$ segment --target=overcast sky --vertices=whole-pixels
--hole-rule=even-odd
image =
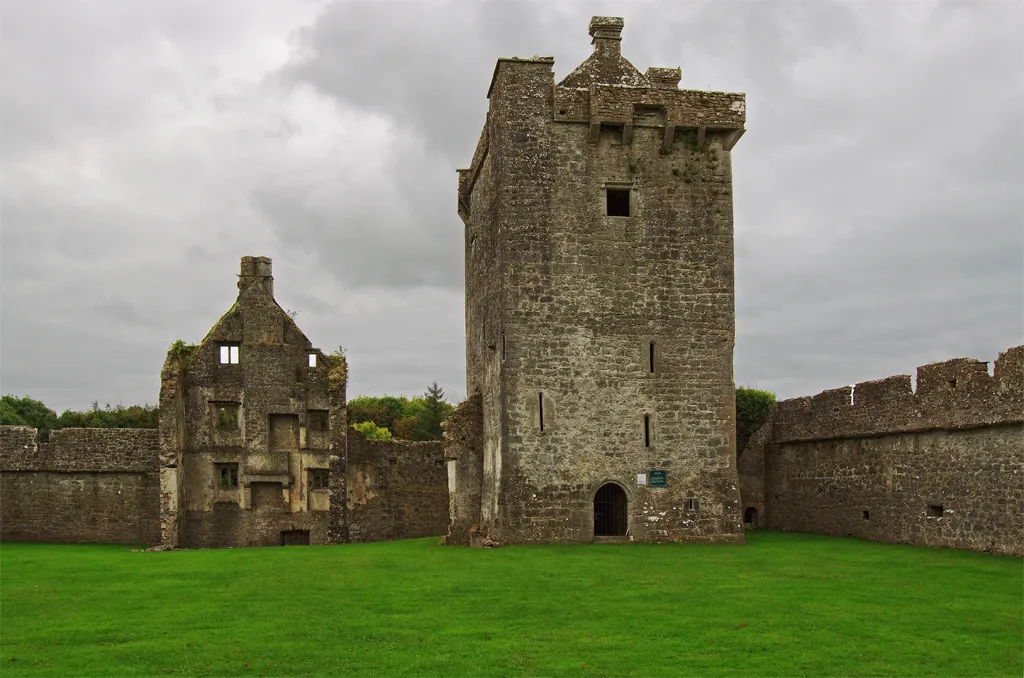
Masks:
[[[989,360],[1024,338],[1024,3],[1013,0],[983,2],[867,1],[455,2],[316,2],[305,0],[100,0],[90,1],[2,0],[2,200],[0,370],[2,392],[39,398],[58,411],[101,403],[155,403],[164,353],[175,338],[198,342],[234,299],[238,259],[245,254],[273,257],[276,296],[314,343],[326,351],[345,346],[351,367],[350,395],[420,394],[436,379],[455,400],[465,396],[462,225],[456,213],[456,168],[468,166],[487,108],[486,92],[496,57],[552,55],[559,80],[591,52],[587,23],[593,14],[625,16],[623,52],[637,67],[682,66],[684,88],[747,92],[748,131],[733,151],[737,294],[736,381],[790,397],[913,370],[919,364],[963,355]]]

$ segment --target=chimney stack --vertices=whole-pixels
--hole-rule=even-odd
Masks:
[[[623,17],[613,17],[593,16],[589,25],[589,33],[592,37],[592,43],[595,47],[595,51],[604,55],[615,56],[621,56],[621,34],[624,24]]]
[[[241,260],[238,288],[240,292],[255,282],[260,283],[272,298],[273,296],[272,260],[268,257],[254,256],[243,256]]]

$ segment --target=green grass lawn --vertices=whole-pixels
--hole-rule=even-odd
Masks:
[[[440,547],[435,539],[321,547],[210,550],[145,553],[114,546],[3,544],[0,553],[0,668],[4,678],[23,675],[342,675],[346,676],[509,675],[634,676],[678,675],[823,676],[869,675],[1020,676],[1024,673],[1024,560],[978,553],[881,544],[851,539],[755,532],[745,545],[591,545],[510,547],[494,550]]]

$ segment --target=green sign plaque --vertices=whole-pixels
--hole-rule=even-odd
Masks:
[[[650,470],[648,475],[649,481],[649,487],[656,488],[663,488],[667,486],[667,472],[664,470]]]

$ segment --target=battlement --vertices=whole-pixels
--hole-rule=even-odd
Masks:
[[[1005,350],[995,362],[993,374],[989,374],[986,362],[968,358],[958,358],[917,367],[916,392],[913,387],[910,374],[898,375],[825,391],[814,396],[779,401],[773,414],[771,442],[776,443],[885,435],[893,433],[962,429],[1024,422],[1024,345]]]
[[[499,58],[486,94],[492,103],[470,166],[459,170],[458,212],[463,219],[468,219],[472,192],[493,143],[500,143],[504,122],[521,119],[526,115],[556,123],[579,124],[591,143],[597,144],[603,129],[615,129],[624,145],[632,144],[636,127],[662,129],[660,153],[667,153],[695,144],[699,150],[707,143],[720,144],[723,150],[730,151],[745,131],[746,99],[743,93],[678,89],[683,74],[680,67],[651,67],[643,74],[620,53],[623,18],[594,16],[589,26],[594,52],[558,83],[554,83],[554,61],[553,57]]]
[[[51,430],[49,442],[40,442],[37,429],[23,426],[0,426],[0,471],[110,472],[123,473],[158,472],[159,448],[158,429],[79,428]]]

